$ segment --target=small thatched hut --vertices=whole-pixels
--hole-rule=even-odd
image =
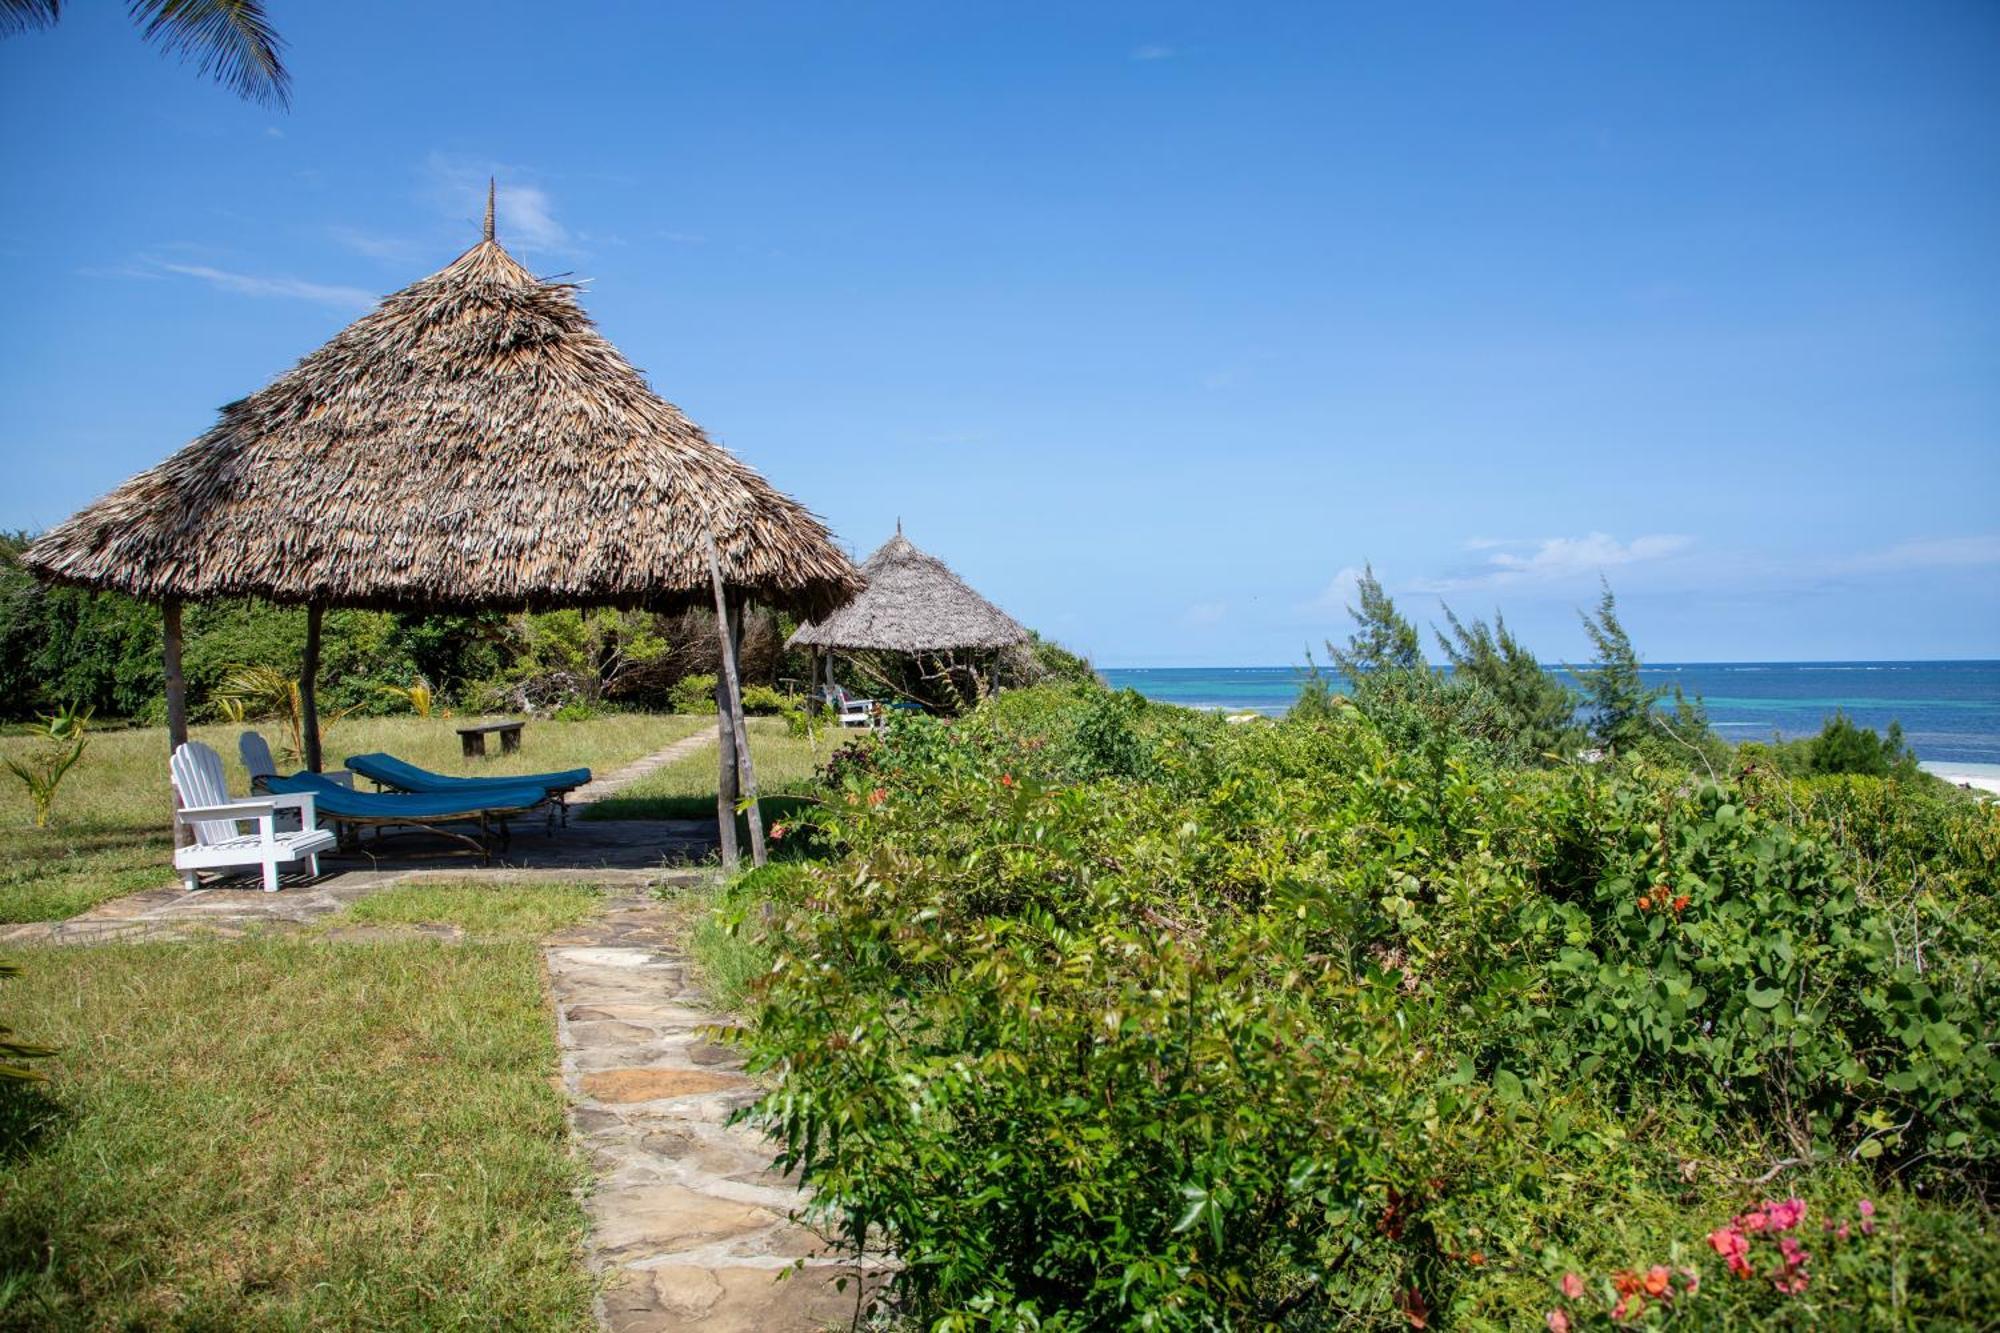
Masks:
[[[948,673],[954,653],[967,652],[996,654],[1029,641],[1029,631],[973,589],[939,559],[920,550],[903,535],[899,521],[896,534],[861,565],[867,587],[843,607],[815,623],[802,625],[788,643],[827,654],[830,665],[832,653],[884,653],[943,659]]]
[[[729,603],[747,598],[809,616],[826,616],[862,584],[820,520],[718,445],[649,384],[590,323],[571,284],[538,281],[495,241],[490,192],[483,240],[442,270],[392,295],[264,389],[225,407],[209,432],[40,538],[24,557],[29,569],[51,580],[159,601],[166,607],[170,727],[177,743],[186,734],[178,639],[181,602],[247,595],[309,608],[307,665],[301,688],[310,703],[320,612],[331,605],[418,611],[604,606],[674,610],[711,601],[713,553]],[[308,764],[318,768],[317,727],[307,726]]]

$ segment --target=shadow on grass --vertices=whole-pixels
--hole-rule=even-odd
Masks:
[[[0,1164],[10,1165],[25,1159],[52,1136],[59,1134],[71,1118],[68,1108],[48,1095],[41,1083],[9,1079],[0,1081]]]
[[[714,821],[717,811],[716,797],[711,794],[706,796],[647,796],[629,797],[613,796],[593,804],[581,817],[592,820],[690,820]],[[766,796],[759,801],[767,826],[793,818],[802,810],[816,804],[811,798],[791,796]],[[747,831],[747,818],[740,813],[737,820],[740,831]]]

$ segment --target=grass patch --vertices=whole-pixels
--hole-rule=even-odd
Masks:
[[[430,1327],[476,1324],[541,1329],[590,1328],[592,1283],[577,1259],[585,1221],[573,1193],[586,1174],[568,1148],[554,1034],[542,998],[538,949],[524,942],[444,944],[429,939],[362,944],[290,939],[35,950],[6,994],[10,1024],[62,1052],[42,1064],[52,1077],[44,1092],[8,1101],[6,1156],[0,1162],[0,1323],[27,1328]]]
[[[723,886],[719,892],[682,891],[699,897],[688,936],[689,954],[708,999],[721,1010],[741,1013],[754,985],[772,969],[773,953],[766,936],[764,904],[800,882],[801,870],[795,865],[777,863],[744,872]]]
[[[707,747],[662,768],[583,812],[584,819],[714,819],[720,758],[714,747]],[[790,735],[782,718],[748,718],[752,755],[768,824],[798,803],[781,804],[777,798],[802,795],[811,790],[816,772],[844,738],[821,727],[813,737]]]
[[[454,925],[473,936],[536,939],[594,918],[604,910],[602,893],[588,884],[514,884],[430,883],[395,885],[354,902],[335,920],[336,924],[409,925]]]
[[[170,790],[166,764],[168,745],[163,727],[98,732],[59,795],[53,827],[32,829],[31,808],[22,784],[0,768],[0,923],[63,919],[109,899],[171,882]],[[537,720],[528,723],[520,753],[464,760],[454,728],[472,719],[396,717],[342,720],[326,726],[326,764],[337,769],[348,755],[384,749],[434,771],[458,775],[495,775],[586,766],[605,773],[714,724],[712,718],[625,713],[581,722]],[[238,726],[203,726],[190,733],[221,753],[232,793],[248,794],[248,779],[237,757]],[[28,736],[0,736],[0,759],[32,745]],[[260,729],[275,743],[280,731],[267,722]]]

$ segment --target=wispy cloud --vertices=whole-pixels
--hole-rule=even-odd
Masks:
[[[1182,618],[1184,624],[1190,627],[1203,628],[1219,624],[1228,614],[1228,603],[1221,601],[1206,601],[1192,604],[1185,611]]]
[[[305,300],[341,310],[366,309],[375,303],[376,295],[357,287],[318,283],[287,276],[266,276],[238,273],[202,265],[160,262],[156,266],[161,272],[197,279],[221,290],[254,297]]]
[[[1841,564],[1838,568],[1850,572],[1890,572],[1944,568],[1968,568],[2000,564],[2000,535],[1977,535],[1957,537],[1908,540],[1878,551],[1865,553]]]
[[[424,248],[410,238],[381,235],[342,225],[334,225],[327,229],[330,239],[343,247],[366,257],[403,263],[415,260],[422,255]]]
[[[1552,583],[1598,574],[1613,568],[1661,560],[1683,553],[1693,545],[1692,537],[1672,534],[1649,534],[1622,543],[1607,533],[1595,532],[1579,537],[1559,537],[1528,540],[1476,538],[1466,543],[1468,549],[1488,552],[1483,565],[1459,575],[1414,581],[1410,586],[1414,592],[1441,593],[1533,583]]]
[[[1320,593],[1299,609],[1313,613],[1343,613],[1358,600],[1358,585],[1365,572],[1363,567],[1349,565],[1338,570]]]
[[[1172,57],[1175,53],[1173,48],[1162,44],[1150,43],[1140,45],[1131,51],[1129,57],[1132,61],[1144,62],[1164,60]]]
[[[433,153],[425,160],[424,173],[428,181],[427,192],[435,206],[454,220],[477,221],[483,214],[489,179],[495,181],[496,229],[500,240],[512,250],[570,255],[578,252],[577,239],[557,218],[554,202],[546,189],[523,182],[524,169],[505,164]]]

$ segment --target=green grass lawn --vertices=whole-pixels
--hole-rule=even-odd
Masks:
[[[505,884],[441,882],[395,885],[360,899],[330,921],[329,925],[456,925],[474,937],[489,938],[536,939],[580,924],[603,913],[605,903],[601,892],[589,884]]]
[[[720,757],[714,747],[706,748],[666,766],[587,810],[585,819],[714,819]],[[790,803],[771,800],[808,792],[817,770],[837,747],[853,738],[822,727],[811,737],[790,735],[782,718],[754,717],[749,719],[752,758],[768,817],[779,818]]]
[[[0,923],[64,919],[110,898],[171,881],[170,789],[166,769],[167,742],[163,727],[100,732],[61,790],[51,828],[34,830],[26,791],[10,774],[0,769]],[[712,718],[628,713],[580,722],[530,721],[520,753],[464,760],[454,728],[478,719],[397,717],[341,720],[326,726],[326,765],[337,769],[348,754],[385,750],[435,771],[466,775],[492,775],[587,766],[603,774],[714,724]],[[248,780],[235,751],[240,726],[202,726],[191,732],[223,755],[232,793],[248,794]],[[0,736],[0,759],[33,744],[24,736]],[[268,724],[261,728],[275,746],[279,729]]]
[[[43,1091],[0,1095],[0,1326],[26,1328],[421,1328],[465,1326],[559,1329],[590,1328],[592,1284],[579,1258],[585,1222],[574,1192],[588,1175],[568,1146],[553,1029],[543,1000],[538,949],[525,939],[447,944],[426,940],[350,943],[270,938],[191,944],[141,944],[30,951],[22,978],[4,984],[5,1019],[27,1039],[59,1046]]]

